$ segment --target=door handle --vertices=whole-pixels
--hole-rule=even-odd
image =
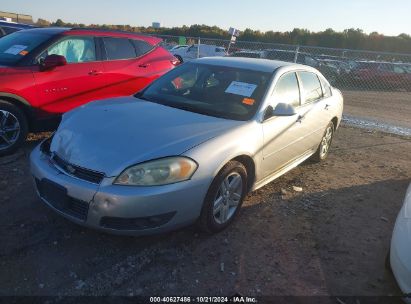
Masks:
[[[328,104],[326,104],[324,109],[327,110],[329,109],[330,105]]]
[[[102,74],[102,71],[92,70],[88,73],[90,76],[97,76]]]
[[[301,115],[299,115],[296,122],[302,123],[302,122],[305,117]]]
[[[150,66],[150,64],[148,63],[142,63],[144,64],[140,64],[138,67],[142,68],[146,68]]]

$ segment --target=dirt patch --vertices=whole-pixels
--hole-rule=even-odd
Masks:
[[[411,92],[394,92],[372,91],[357,91],[343,90],[342,93],[344,97],[344,113],[353,116],[366,118],[375,120],[380,122],[384,122],[404,127],[411,128]]]
[[[337,134],[330,157],[323,165],[307,163],[248,196],[239,218],[231,227],[218,235],[205,235],[190,227],[169,234],[140,238],[113,236],[82,228],[62,218],[43,205],[36,196],[31,180],[27,156],[36,141],[29,142],[22,156],[0,166],[1,233],[0,238],[0,295],[179,295],[183,294],[230,295],[238,292],[245,295],[393,295],[400,294],[391,274],[384,266],[394,222],[403,200],[406,188],[411,179],[411,140],[358,129],[342,127]]]

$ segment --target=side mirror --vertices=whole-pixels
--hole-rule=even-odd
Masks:
[[[295,107],[289,104],[283,103],[278,103],[274,110],[272,112],[272,116],[292,116],[297,114]]]
[[[67,61],[65,57],[60,55],[52,54],[54,55],[49,55],[46,57],[41,65],[41,70],[44,71],[51,70],[59,66],[63,66],[67,64]]]

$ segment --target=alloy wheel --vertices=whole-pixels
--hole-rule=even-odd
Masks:
[[[10,147],[18,140],[20,133],[20,124],[18,120],[14,114],[8,111],[4,110],[0,110],[0,150],[4,150]]]
[[[332,126],[328,126],[326,130],[325,134],[322,139],[320,149],[320,157],[323,158],[326,156],[329,150],[331,144],[333,133],[333,128]]]
[[[213,210],[213,214],[215,221],[219,224],[223,224],[227,222],[234,214],[240,203],[242,197],[243,191],[243,183],[242,176],[236,172],[232,172],[223,180],[221,184],[214,200]]]

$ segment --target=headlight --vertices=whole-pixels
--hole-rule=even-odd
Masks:
[[[185,157],[169,157],[135,165],[126,169],[118,176],[114,182],[114,184],[120,185],[141,186],[153,186],[171,184],[187,180],[191,178],[198,166],[193,160]]]

